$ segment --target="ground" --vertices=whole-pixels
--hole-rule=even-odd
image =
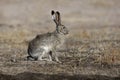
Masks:
[[[72,1],[66,0],[29,0],[25,0],[27,1],[21,0],[0,0],[0,80],[119,80],[120,78],[120,22],[120,1],[118,0],[70,0]],[[37,34],[41,34],[54,31],[55,29],[55,25],[51,18],[50,11],[52,10],[58,10],[61,12],[62,22],[69,30],[69,35],[67,35],[65,42],[57,52],[59,54],[59,58],[62,63],[61,64],[53,62],[43,61],[26,61],[28,44]]]

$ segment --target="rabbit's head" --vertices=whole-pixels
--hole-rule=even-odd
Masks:
[[[51,12],[52,18],[56,25],[56,30],[59,34],[63,34],[64,35],[68,34],[68,30],[65,26],[61,24],[61,17],[59,12],[58,11],[54,12],[53,9]]]

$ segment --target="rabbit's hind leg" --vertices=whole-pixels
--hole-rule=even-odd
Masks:
[[[30,56],[27,56],[27,60],[30,61],[36,61],[37,59],[38,58],[34,58]]]
[[[45,51],[43,51],[42,54],[41,53],[38,57],[38,60],[43,60],[43,56],[45,55]]]
[[[45,59],[43,58],[46,53],[44,50],[41,55],[38,56],[38,60],[43,61],[49,61],[49,59]]]

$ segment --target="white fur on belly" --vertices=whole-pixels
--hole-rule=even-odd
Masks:
[[[52,49],[51,46],[42,46],[43,49],[47,52],[48,52]]]

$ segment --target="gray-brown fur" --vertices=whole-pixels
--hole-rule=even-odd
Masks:
[[[36,36],[36,38],[34,38],[30,43],[29,41],[28,50],[28,55],[30,56],[26,57],[30,60],[30,59],[33,60],[44,60],[43,57],[46,53],[47,54],[49,55],[49,59],[47,60],[51,61],[53,60],[52,55],[55,54],[55,60],[58,62],[60,62],[58,59],[56,52],[56,48],[60,46],[64,41],[65,38],[68,33],[68,32],[67,28],[63,25],[61,23],[60,13],[58,11],[54,12],[52,9],[51,13],[53,21],[56,23],[56,30],[50,33],[42,34]]]

